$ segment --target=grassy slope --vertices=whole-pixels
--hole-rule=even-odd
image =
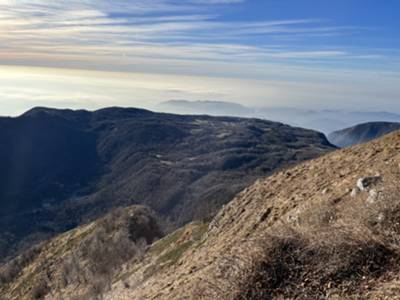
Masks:
[[[135,281],[134,277],[128,278],[132,284],[128,288],[117,282],[105,299],[258,299],[279,298],[316,299],[320,298],[339,299],[395,299],[398,295],[400,235],[400,204],[398,183],[400,179],[400,133],[396,132],[368,144],[341,150],[281,172],[258,182],[238,195],[235,200],[223,208],[211,223],[202,243],[185,252],[176,263],[144,280]],[[378,173],[380,177],[372,186],[353,197],[351,193],[359,178],[374,176]]]
[[[106,299],[306,299],[398,299],[400,274],[400,204],[398,183],[400,179],[400,131],[368,144],[340,150],[322,157],[279,172],[256,183],[243,191],[230,203],[223,208],[210,224],[193,223],[152,244],[140,259],[127,260],[111,280],[112,287],[105,295]],[[34,262],[26,268],[23,274],[13,285],[17,286],[38,273],[34,268],[39,266]],[[352,195],[358,179],[376,176],[376,180],[364,190]],[[63,255],[63,245],[41,253],[45,262],[54,253],[60,259]],[[66,245],[65,237],[48,243]],[[73,295],[70,287],[63,291],[65,295]],[[48,299],[58,299],[50,294]]]
[[[124,269],[126,263],[131,262],[136,263],[142,259],[147,244],[151,244],[154,240],[160,238],[162,234],[155,215],[148,208],[140,206],[134,206],[114,211],[102,218],[60,235],[25,252],[7,264],[0,267],[0,299],[40,299],[46,295],[51,299],[59,299],[61,294],[68,299],[79,294],[83,299],[92,299],[106,290],[113,276],[120,274]]]

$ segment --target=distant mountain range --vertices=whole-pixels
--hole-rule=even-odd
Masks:
[[[159,113],[138,109],[108,108],[93,112],[36,108],[16,118],[0,118],[0,258],[15,253],[15,249],[19,249],[94,219],[116,207],[143,204],[152,208],[168,222],[177,226],[195,219],[204,219],[213,215],[216,210],[233,198],[235,194],[259,178],[270,174],[275,170],[297,162],[313,158],[334,149],[323,134],[270,121],[229,117],[190,116]]]
[[[392,122],[400,122],[400,115],[395,113],[387,112],[354,111],[334,110],[313,110],[296,108],[262,107],[246,107],[239,104],[229,102],[209,101],[196,101],[175,100],[160,103],[158,107],[159,111],[165,111],[174,113],[220,115],[225,115],[260,118],[285,123],[294,126],[311,129],[323,132],[326,134],[362,123],[379,121]]]
[[[247,117],[255,115],[255,110],[236,103],[229,102],[215,101],[196,101],[174,100],[163,102],[158,106],[161,110],[171,112],[182,114],[196,114],[194,115],[204,114],[218,116],[236,116]]]
[[[334,133],[329,134],[328,138],[331,142],[337,146],[341,147],[345,147],[367,142],[382,136],[389,133],[400,129],[400,123],[380,122],[370,122],[361,124],[348,128],[333,132]]]

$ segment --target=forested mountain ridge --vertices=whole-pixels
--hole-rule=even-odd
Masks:
[[[316,132],[267,121],[226,117],[190,116],[156,113],[139,109],[113,107],[92,112],[41,108],[32,109],[18,118],[0,118],[0,196],[2,200],[0,206],[0,249],[1,257],[14,252],[14,247],[19,248],[22,242],[28,245],[96,218],[116,207],[143,204],[148,206],[175,225],[180,225],[195,219],[208,218],[239,191],[259,178],[287,165],[315,157],[334,149],[322,134]]]

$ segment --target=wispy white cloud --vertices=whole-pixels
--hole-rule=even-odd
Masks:
[[[205,4],[227,4],[238,3],[245,2],[245,0],[191,0],[192,3]]]
[[[0,112],[18,113],[33,105],[67,106],[75,108],[95,108],[109,105],[142,106],[149,107],[163,99],[214,99],[240,102],[249,101],[256,105],[297,105],[322,106],[329,102],[344,105],[357,105],[368,99],[383,106],[382,98],[394,102],[396,95],[400,94],[398,50],[365,48],[346,45],[335,45],[329,42],[333,37],[355,35],[365,29],[343,24],[331,24],[328,20],[312,19],[292,19],[240,21],[221,17],[226,7],[240,6],[244,0],[73,0],[69,1],[31,0],[0,0]],[[59,73],[40,69],[30,70],[15,68],[13,73],[5,65],[23,65],[60,68]],[[115,73],[91,74],[71,73],[62,68],[89,69],[111,71]],[[130,72],[129,78],[123,77],[118,71]],[[378,67],[368,68],[370,64]]]
[[[358,56],[345,49],[321,49],[317,47],[305,50],[283,44],[278,46],[267,42],[256,45],[245,41],[248,36],[258,36],[267,41],[269,38],[277,40],[280,35],[295,37],[330,36],[357,29],[349,27],[327,26],[324,21],[307,19],[254,21],[252,22],[220,21],[217,10],[213,15],[209,6],[234,5],[245,1],[241,0],[155,0],[149,1],[137,0],[123,1],[89,0],[77,1],[21,0],[0,0],[0,62],[7,63],[23,59],[26,64],[41,59],[44,66],[47,60],[54,59],[72,61],[98,60],[99,65],[112,63],[118,56],[128,60],[134,58],[142,58],[148,60],[152,58],[195,60],[229,60],[235,62],[252,61],[261,63],[265,62],[302,59],[310,60],[315,59],[354,58]],[[366,53],[363,57],[377,58],[374,53]]]

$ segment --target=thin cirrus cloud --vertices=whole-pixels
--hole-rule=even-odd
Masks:
[[[46,65],[46,60],[58,60],[64,56],[66,61],[80,61],[98,59],[99,63],[104,64],[109,60],[111,64],[116,58],[140,58],[147,60],[152,58],[171,59],[213,60],[269,62],[273,59],[332,59],[345,56],[358,57],[355,54],[342,49],[293,49],[293,46],[280,45],[279,35],[298,37],[310,35],[328,35],[350,32],[354,28],[325,26],[323,21],[306,19],[241,22],[237,21],[220,21],[217,8],[215,14],[210,13],[210,6],[217,7],[244,2],[240,0],[202,0],[176,1],[159,0],[151,1],[96,1],[92,0],[80,1],[18,1],[2,0],[0,4],[0,37],[2,41],[0,48],[0,62],[18,61]],[[261,36],[270,38],[276,44],[255,45],[251,42],[244,42],[251,36]]]
[[[62,1],[39,0],[0,0],[0,110],[9,114],[19,113],[30,106],[40,104],[57,106],[95,108],[108,105],[141,106],[150,107],[159,101],[171,98],[224,100],[256,105],[273,105],[277,102],[286,106],[306,105],[323,107],[325,103],[330,103],[357,106],[369,101],[390,105],[400,92],[397,51],[383,48],[357,47],[337,42],[337,37],[357,37],[360,33],[372,29],[346,24],[335,24],[327,19],[303,18],[258,19],[226,18],[225,11],[252,2],[243,0],[80,0]],[[80,69],[112,72],[107,75],[88,71],[84,76],[66,69]],[[31,69],[5,67],[1,65],[31,66]],[[130,73],[130,77],[126,78],[118,72]],[[57,73],[46,67],[58,67]]]

